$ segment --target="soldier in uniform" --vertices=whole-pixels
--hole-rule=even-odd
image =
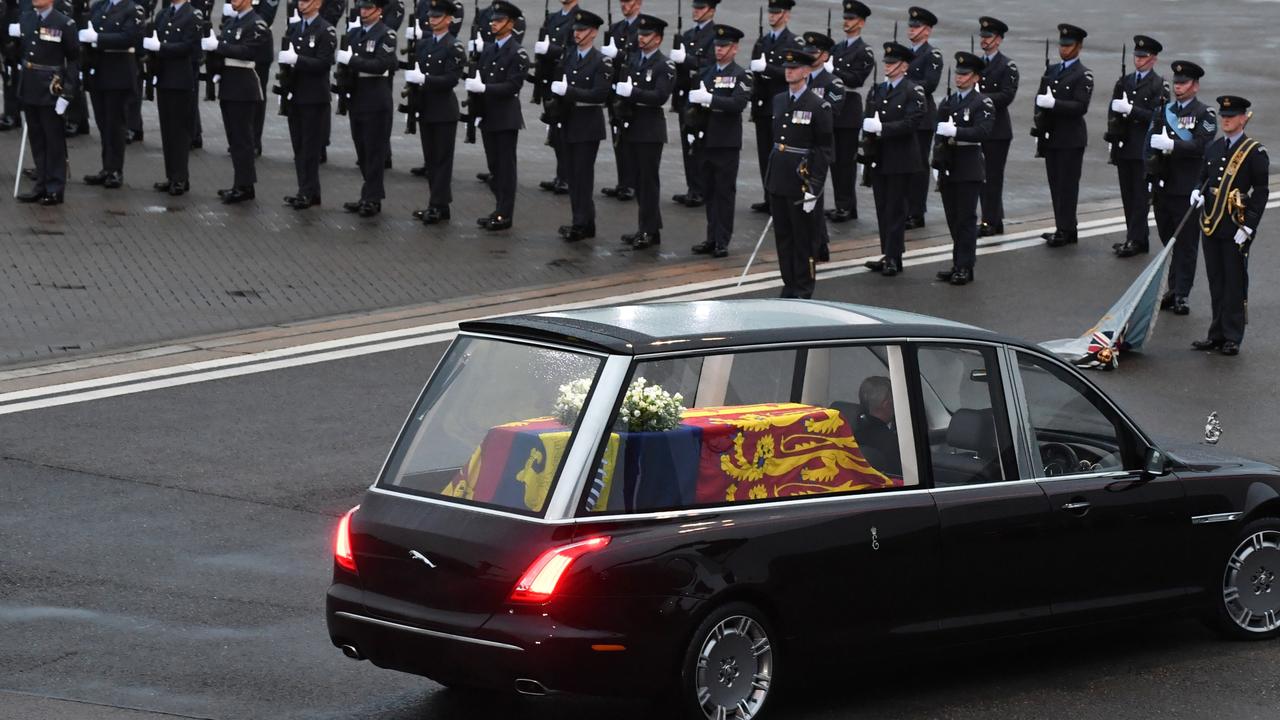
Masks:
[[[512,226],[516,185],[518,133],[524,126],[519,97],[530,62],[528,55],[513,35],[516,21],[523,17],[520,9],[507,0],[495,0],[490,11],[490,28],[494,37],[492,42],[477,40],[477,44],[483,42],[477,75],[466,80],[465,89],[472,94],[470,102],[480,104],[480,128],[490,177],[489,184],[496,198],[496,209],[490,215],[476,219],[481,228],[492,231],[507,229]]]
[[[141,40],[143,22],[141,8],[129,0],[100,0],[93,8],[90,25],[78,33],[80,43],[95,46],[99,53],[97,66],[89,92],[95,121],[101,137],[101,169],[98,173],[85,176],[84,183],[115,189],[121,187],[123,179],[124,150],[128,105],[135,92],[139,74],[135,48]]]
[[[1130,257],[1150,250],[1147,216],[1150,200],[1145,164],[1147,137],[1154,113],[1166,102],[1170,94],[1168,85],[1153,69],[1163,45],[1149,36],[1135,35],[1133,50],[1135,72],[1118,79],[1112,93],[1109,109],[1107,140],[1110,144],[1111,161],[1116,164],[1127,229],[1125,241],[1112,247],[1119,257]]]
[[[1215,138],[1218,122],[1214,109],[1199,101],[1196,96],[1205,70],[1191,61],[1177,60],[1171,64],[1173,75],[1173,98],[1153,114],[1148,139],[1147,178],[1150,183],[1158,236],[1166,244],[1175,240],[1174,235],[1186,211],[1191,191],[1196,189],[1207,146]],[[1186,222],[1177,236],[1168,279],[1168,289],[1159,307],[1186,316],[1190,311],[1187,301],[1195,276],[1200,233],[1195,223]]]
[[[552,82],[550,92],[554,99],[548,106],[548,112],[562,131],[563,152],[566,159],[572,213],[571,224],[559,227],[560,234],[568,243],[595,237],[594,172],[600,142],[605,139],[604,107],[609,96],[612,73],[611,61],[594,48],[594,42],[604,20],[594,13],[580,9],[574,12],[573,31],[574,47],[565,52],[559,68],[559,79]]]
[[[0,115],[0,132],[21,128],[21,109],[17,94],[18,88],[18,65],[21,52],[21,42],[20,33],[16,36],[9,33],[8,28],[17,29],[22,12],[18,0],[3,0],[3,12],[0,12],[0,19],[4,23],[6,31],[0,38],[0,78],[3,82],[3,111]]]
[[[233,187],[217,191],[219,196],[226,205],[254,199],[256,179],[254,139],[254,121],[258,106],[266,101],[256,73],[256,60],[262,55],[264,46],[270,51],[271,37],[265,21],[252,9],[251,0],[232,0],[233,15],[224,19],[219,38],[205,37],[200,41],[203,51],[221,55],[225,62],[219,85],[219,100],[222,118],[234,170]]]
[[[843,83],[832,71],[831,50],[835,42],[827,35],[815,32],[805,32],[802,37],[804,50],[815,57],[808,81],[809,90],[830,104],[833,118],[841,112],[845,94]],[[817,192],[818,197],[816,218],[820,218],[816,225],[818,235],[818,243],[815,256],[818,262],[825,262],[829,260],[829,236],[827,224],[824,219],[826,214],[825,209],[826,196],[824,192]],[[834,157],[834,143],[830,151]]]
[[[863,101],[857,89],[862,87],[873,73],[875,62],[874,53],[860,35],[871,12],[867,6],[858,0],[843,0],[843,28],[846,38],[832,47],[833,74],[841,80],[845,89],[843,102],[836,108],[833,122],[835,142],[835,156],[831,171],[831,176],[834,195],[834,207],[826,211],[827,220],[838,223],[858,218],[855,190],[856,180],[856,157],[863,118]]]
[[[357,0],[356,6],[360,15],[360,24],[348,29],[349,49],[335,51],[335,62],[348,66],[355,78],[348,106],[352,137],[363,181],[359,200],[344,203],[343,208],[362,217],[371,217],[381,212],[381,200],[385,197],[384,178],[394,107],[391,94],[391,80],[398,63],[396,55],[396,32],[381,21],[383,8],[387,0]]]
[[[1019,72],[1016,64],[1000,50],[1008,28],[1007,24],[994,17],[984,16],[979,19],[979,32],[985,65],[977,90],[991,100],[995,111],[995,120],[991,135],[982,143],[982,151],[986,165],[985,180],[981,193],[982,220],[979,229],[979,236],[1003,235],[1003,189],[1005,168],[1013,135],[1009,109],[1017,94],[1019,82]]]
[[[624,17],[609,27],[605,43],[601,49],[602,54],[613,62],[614,76],[611,80],[616,81],[620,79],[619,73],[625,72],[631,54],[637,51],[637,29],[636,22],[641,12],[643,0],[620,0],[619,5]],[[626,160],[627,154],[621,142],[622,129],[611,105],[609,112],[617,177],[616,186],[602,188],[602,194],[623,201],[634,199],[635,178],[634,169],[629,166]]]
[[[918,129],[926,114],[925,90],[906,77],[909,64],[916,55],[910,48],[894,41],[884,44],[884,81],[869,90],[862,133],[877,136],[871,139],[879,145],[878,158],[873,166],[863,171],[870,174],[877,217],[882,259],[865,262],[866,268],[887,276],[894,276],[902,272],[902,256],[905,249],[906,195],[911,177],[919,172],[922,155],[918,148],[919,136]]]
[[[1189,203],[1202,207],[1200,219],[1206,270],[1212,305],[1212,319],[1206,339],[1191,343],[1196,350],[1216,349],[1224,355],[1233,356],[1239,353],[1247,320],[1248,254],[1257,234],[1259,224],[1269,196],[1269,157],[1265,147],[1244,133],[1252,113],[1248,109],[1252,103],[1243,97],[1229,95],[1217,97],[1222,135],[1207,146],[1198,185],[1207,189],[1202,193],[1198,188],[1192,191]]]
[[[952,268],[937,273],[937,279],[956,285],[963,285],[973,281],[977,235],[977,208],[986,166],[983,154],[983,143],[994,130],[995,110],[993,101],[976,90],[985,62],[979,56],[966,52],[958,52],[955,56],[954,66],[956,92],[946,97],[938,109],[939,122],[934,131],[939,145],[933,152],[933,165],[938,175],[938,186],[953,246]]]
[[[1062,62],[1048,66],[1040,82],[1035,102],[1037,121],[1032,133],[1040,133],[1037,146],[1044,159],[1055,219],[1055,232],[1041,234],[1051,248],[1078,243],[1077,222],[1077,204],[1084,152],[1087,144],[1086,116],[1094,85],[1092,73],[1080,62],[1079,57],[1087,31],[1073,25],[1064,23],[1059,25],[1059,54]]]
[[[196,11],[187,0],[175,0],[158,13],[153,34],[143,40],[144,50],[155,54],[155,94],[160,127],[165,170],[165,179],[152,185],[155,190],[178,197],[190,189],[188,157],[190,150],[192,122],[191,118],[192,100],[197,80],[197,67],[193,60],[199,53],[200,35]]]
[[[578,6],[577,0],[561,0],[561,9],[548,14],[544,19],[539,38],[534,44],[536,92],[540,99],[546,100],[554,72],[568,48],[573,47],[574,15]],[[564,139],[562,129],[553,122],[548,122],[547,143],[552,147],[556,161],[555,177],[539,183],[540,189],[558,194],[566,194],[570,191],[566,180],[569,171],[563,149]]]
[[[907,198],[907,218],[905,229],[924,228],[930,182],[930,156],[934,131],[937,121],[937,113],[933,95],[942,79],[943,59],[941,51],[933,47],[929,42],[934,26],[939,22],[937,16],[923,7],[910,7],[909,12],[907,36],[914,54],[908,72],[908,77],[925,91],[926,113],[918,129],[918,148],[921,154],[920,170],[910,179]]]
[[[62,117],[78,89],[80,51],[75,23],[65,14],[53,8],[53,0],[32,0],[31,11],[23,13],[16,27],[9,26],[10,36],[17,30],[19,41],[19,51],[23,69],[18,78],[17,96],[23,107],[35,168],[35,184],[31,190],[16,197],[19,202],[51,206],[63,203],[66,180],[66,141]]]
[[[683,167],[687,190],[672,197],[673,202],[690,207],[698,207],[703,205],[706,192],[701,180],[701,159],[696,155],[702,146],[690,141],[694,134],[690,132],[686,110],[688,93],[694,89],[695,83],[715,61],[713,47],[716,26],[714,20],[718,0],[693,0],[691,4],[691,17],[695,24],[679,36],[671,55],[672,61],[676,63],[676,80],[672,98],[672,111],[678,114]]]
[[[454,9],[451,0],[432,0],[426,14],[431,32],[430,37],[417,40],[415,66],[405,71],[406,82],[422,86],[416,96],[420,139],[424,160],[424,173],[430,184],[429,205],[424,209],[415,211],[414,216],[429,225],[449,220],[452,197],[452,175],[460,108],[455,92],[465,72],[466,57],[462,42],[450,32]]]
[[[744,32],[731,26],[720,24],[715,27],[714,61],[699,78],[699,86],[690,92],[690,130],[694,132],[699,149],[701,184],[705,192],[707,225],[706,239],[691,248],[695,254],[708,254],[718,258],[728,257],[728,245],[733,234],[737,182],[742,142],[742,115],[749,105],[752,93],[752,75],[734,61]]]
[[[768,28],[753,46],[749,68],[755,75],[753,83],[754,95],[752,103],[751,118],[755,124],[756,146],[762,185],[767,178],[768,164],[773,145],[772,116],[773,99],[787,88],[781,57],[785,50],[799,48],[798,38],[787,28],[795,0],[769,0],[767,11]],[[750,205],[753,211],[768,213],[772,211],[767,190],[763,201]]]
[[[783,286],[781,298],[812,298],[816,277],[816,255],[820,238],[817,225],[824,222],[822,214],[816,211],[831,159],[833,143],[831,105],[807,87],[811,68],[816,60],[814,55],[803,50],[787,50],[782,53],[787,89],[773,98],[772,109],[774,140],[766,176],[766,190],[770,198],[775,240]]]
[[[663,109],[672,93],[674,80],[674,64],[660,50],[666,22],[652,16],[643,14],[637,20],[637,50],[630,58],[622,80],[613,86],[614,94],[621,99],[624,115],[629,116],[623,135],[629,163],[636,171],[636,197],[638,205],[638,231],[622,235],[622,241],[639,250],[660,244],[662,223],[659,204],[660,190],[659,170],[663,145],[667,142],[666,124]]]
[[[272,29],[279,6],[279,0],[253,0],[252,6],[254,10],[267,25],[268,31],[268,41],[265,48],[255,60],[255,66],[264,99],[267,94],[268,83],[271,76],[271,68],[275,55],[275,49],[276,45]],[[265,124],[266,106],[265,102],[256,109],[254,120],[254,141],[255,155],[260,156],[262,152],[262,136]]]
[[[471,38],[467,41],[466,49],[468,54],[473,60],[477,60],[487,44],[494,41],[492,27],[493,9],[492,4],[481,8],[473,19]],[[514,28],[512,33],[517,43],[523,45],[526,28],[526,22],[522,15],[514,19]],[[489,172],[476,173],[477,179],[486,183],[490,183],[492,179]]]
[[[323,147],[324,132],[331,109],[331,70],[334,63],[337,45],[336,29],[321,14],[321,0],[300,0],[297,7],[298,20],[289,24],[286,30],[287,46],[279,52],[278,61],[282,67],[292,67],[287,108],[287,116],[298,184],[296,194],[284,198],[284,204],[300,211],[322,203],[319,175],[320,153]]]

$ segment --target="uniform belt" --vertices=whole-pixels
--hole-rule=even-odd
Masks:
[[[384,78],[388,77],[387,72],[379,73],[373,73],[359,72],[357,77],[362,78]]]
[[[605,105],[601,103],[575,103],[575,107],[582,108],[587,108],[604,107]]]
[[[783,144],[774,144],[773,149],[780,152],[803,155],[806,155],[810,153],[810,148],[801,148],[790,146]]]
[[[981,142],[971,141],[960,141],[958,140],[954,142],[958,146],[981,146],[982,144]]]
[[[256,69],[255,61],[238,59],[226,58],[224,61],[224,65],[231,68]]]
[[[124,49],[105,49],[102,51],[106,53],[127,54],[135,54],[135,48],[131,47]]]
[[[56,66],[46,65],[28,62],[25,62],[24,65],[27,70],[35,70],[53,72],[61,72],[64,68],[60,66]]]

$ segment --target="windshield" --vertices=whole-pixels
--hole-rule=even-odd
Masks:
[[[537,515],[541,515],[578,421],[578,413],[586,401],[603,362],[602,358],[565,350],[461,335],[445,356],[400,437],[379,487],[421,495],[446,498]]]

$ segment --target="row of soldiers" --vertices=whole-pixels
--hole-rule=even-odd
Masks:
[[[448,220],[457,121],[482,135],[496,210],[476,222],[487,231],[512,227],[518,132],[525,127],[519,99],[524,82],[532,81],[556,158],[556,175],[541,187],[571,196],[572,221],[559,230],[567,242],[595,237],[594,165],[609,117],[619,180],[603,194],[638,201],[638,229],[622,240],[641,249],[661,242],[658,172],[666,139],[665,104],[678,111],[686,190],[673,199],[688,206],[707,205],[707,234],[693,251],[723,257],[732,234],[743,115],[755,120],[758,158],[766,197],[751,208],[771,213],[788,296],[808,297],[826,245],[826,223],[856,218],[855,162],[860,162],[874,195],[884,257],[867,265],[890,277],[902,271],[903,232],[923,225],[932,168],[955,245],[954,263],[938,277],[958,285],[972,281],[977,236],[1003,233],[1002,180],[1012,132],[1008,109],[1018,89],[1018,67],[999,50],[1009,26],[992,16],[978,19],[983,54],[957,53],[952,67],[957,90],[935,108],[933,96],[943,70],[942,54],[928,42],[939,18],[924,7],[909,8],[907,44],[884,44],[884,82],[873,81],[864,108],[858,91],[876,71],[875,55],[860,36],[871,10],[858,0],[842,2],[843,41],[813,31],[797,37],[788,27],[793,0],[771,0],[746,69],[735,62],[743,31],[714,21],[717,0],[692,0],[693,27],[677,33],[669,58],[661,51],[667,23],[640,11],[641,0],[622,2],[623,20],[609,25],[603,47],[595,47],[604,20],[569,0],[545,17],[531,56],[519,42],[524,14],[512,2],[498,0],[477,16],[477,30],[465,46],[456,36],[460,7],[449,0],[422,0],[408,32],[410,60],[398,62],[396,36],[384,13],[399,14],[393,0],[356,0],[356,17],[340,35],[330,19],[336,2],[301,0],[278,55],[281,111],[289,117],[300,188],[285,201],[300,210],[320,203],[318,168],[328,137],[332,90],[338,93],[339,114],[348,114],[365,186],[347,210],[368,216],[380,213],[393,112],[392,76],[403,68],[411,127],[420,130],[431,200],[416,216],[428,224]],[[76,63],[77,40],[129,68],[137,41],[158,63],[156,88],[172,93],[160,110],[168,178],[156,188],[178,194],[188,189],[184,152],[200,49],[205,53],[206,74],[219,81],[223,117],[236,175],[232,187],[219,193],[227,203],[254,198],[254,127],[263,110],[272,49],[269,25],[248,0],[232,0],[219,33],[200,37],[201,13],[180,0],[160,12],[148,37],[136,31],[144,14],[128,0],[99,0],[88,27],[79,29],[44,0],[36,0],[14,35],[22,37],[27,73]],[[1181,197],[1191,198],[1188,175],[1217,129],[1213,111],[1193,99],[1203,70],[1188,61],[1175,62],[1173,92],[1152,72],[1161,44],[1140,35],[1134,39],[1135,74],[1123,73],[1113,93],[1106,138],[1117,166],[1130,230],[1115,251],[1126,257],[1146,250],[1146,207],[1154,196],[1161,238],[1170,239]],[[1046,168],[1057,228],[1044,237],[1051,247],[1077,242],[1076,206],[1094,75],[1078,60],[1087,32],[1069,23],[1059,29],[1059,64],[1047,62],[1036,97],[1032,135]],[[1165,307],[1184,314],[1196,256],[1193,241],[1180,244]],[[122,121],[136,69],[117,87],[100,86],[93,94],[95,113]],[[119,185],[122,132],[99,123],[104,136],[102,185]],[[46,157],[27,201],[61,202],[61,178]],[[55,72],[62,87],[33,91],[58,114],[74,96],[74,71]],[[38,157],[55,134],[37,111],[31,141]],[[826,174],[832,175],[834,206],[824,210]],[[162,83],[166,57],[182,79]],[[466,90],[465,116],[454,92],[459,83]],[[1211,280],[1224,263],[1207,257]],[[1244,197],[1265,201],[1265,187]]]

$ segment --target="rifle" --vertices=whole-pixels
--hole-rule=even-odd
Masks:
[[[856,159],[858,163],[863,165],[862,186],[867,187],[872,187],[871,171],[877,162],[880,154],[880,136],[863,133],[861,137],[859,152]],[[879,92],[878,79],[878,67],[873,64],[873,80],[867,96],[868,111],[870,110],[873,94]],[[878,102],[883,106],[883,98],[877,98]]]
[[[1033,112],[1033,122],[1030,131],[1030,135],[1037,139],[1035,157],[1043,157],[1044,144],[1051,129],[1052,116],[1046,111],[1037,105]],[[1050,39],[1045,38],[1044,64],[1046,72],[1050,66]],[[1045,92],[1049,91],[1048,84]]]
[[[1128,133],[1130,118],[1108,108],[1107,125],[1103,138],[1109,145],[1109,164],[1116,164],[1117,156]],[[1127,74],[1127,44],[1122,44],[1121,63],[1121,73],[1117,82],[1116,87],[1119,92],[1119,97],[1126,97],[1127,93],[1124,89],[1124,81]]]
[[[466,97],[461,104],[467,111],[459,116],[459,122],[464,123],[465,127],[464,144],[476,144],[477,123],[482,114],[483,94],[473,93],[467,93]],[[474,50],[474,44],[472,49],[469,53],[464,68],[463,77],[471,77],[477,72],[480,64],[481,52]],[[475,39],[484,39],[478,28],[475,33]]]
[[[338,64],[335,68],[331,90],[338,96],[336,114],[342,116],[347,115],[351,95],[354,88],[355,75],[348,64]],[[351,23],[349,19],[339,39],[339,50],[346,51],[350,49],[350,40],[349,31]]]
[[[831,21],[831,8],[827,8],[826,36],[831,37],[832,30]]]
[[[155,85],[158,71],[157,54],[150,51],[143,51],[140,60],[140,70],[144,87],[144,96],[147,101],[155,101]],[[150,18],[144,26],[143,37],[150,37],[155,31],[154,19]]]
[[[278,115],[287,116],[291,108],[291,100],[293,91],[295,87],[295,77],[293,65],[279,64],[275,76],[276,83],[272,88],[272,93],[278,96]],[[281,40],[281,51],[288,49],[290,42],[287,29],[285,35]]]
[[[406,100],[398,106],[397,111],[406,114],[405,133],[412,135],[417,133],[419,99],[422,86],[406,82],[401,91],[401,98]],[[399,63],[399,69],[406,70],[415,68],[417,64],[416,53],[417,41],[416,38],[407,41],[406,47],[400,52],[408,57]],[[417,28],[415,13],[411,11],[408,16],[409,27]],[[422,31],[418,27],[418,32]]]
[[[533,79],[533,90],[531,98],[531,104],[541,105],[545,98],[554,68],[546,54],[537,57]],[[549,0],[544,0],[544,20],[539,32],[539,39],[546,38],[549,43],[550,39],[547,29],[550,17],[549,10]]]
[[[893,38],[893,42],[898,42],[898,21],[895,20],[894,25]]]
[[[935,133],[932,154],[931,167],[939,172],[935,190],[941,192],[943,180],[946,174],[952,167],[954,160],[955,138],[945,138]],[[948,102],[952,95],[952,69],[948,68],[944,102]],[[948,119],[952,119],[953,110],[949,110]]]
[[[760,108],[764,107],[766,103],[771,102],[766,86],[767,82],[767,78],[758,73],[753,85],[752,92],[752,104],[753,108]],[[763,51],[763,42],[765,33],[764,14],[764,6],[759,7],[758,21],[759,37],[757,43]],[[754,113],[752,113],[752,121],[755,122],[756,118]]]
[[[217,53],[203,53],[204,70],[201,76],[205,83],[205,101],[216,102],[218,98],[218,85],[222,71],[225,67],[225,59]],[[213,34],[212,21],[208,15],[201,20],[197,21],[197,27],[202,38]]]
[[[81,92],[87,92],[96,85],[93,81],[95,75],[101,51],[92,45],[85,44],[80,47],[80,71],[81,79],[80,88]],[[87,0],[83,4],[83,11],[77,13],[76,24],[78,29],[82,30],[91,26],[92,16]]]
[[[674,90],[671,100],[671,112],[679,114],[681,110],[689,105],[686,100],[689,92],[693,89],[693,80],[700,69],[699,63],[695,61],[690,68],[690,58],[686,57],[686,61],[677,66],[674,78]],[[677,31],[673,38],[673,49],[683,47],[683,23],[682,4],[681,0],[677,0]],[[694,48],[686,47],[686,53],[694,52]]]
[[[975,53],[975,38],[971,33],[970,40],[970,53],[973,54]]]

